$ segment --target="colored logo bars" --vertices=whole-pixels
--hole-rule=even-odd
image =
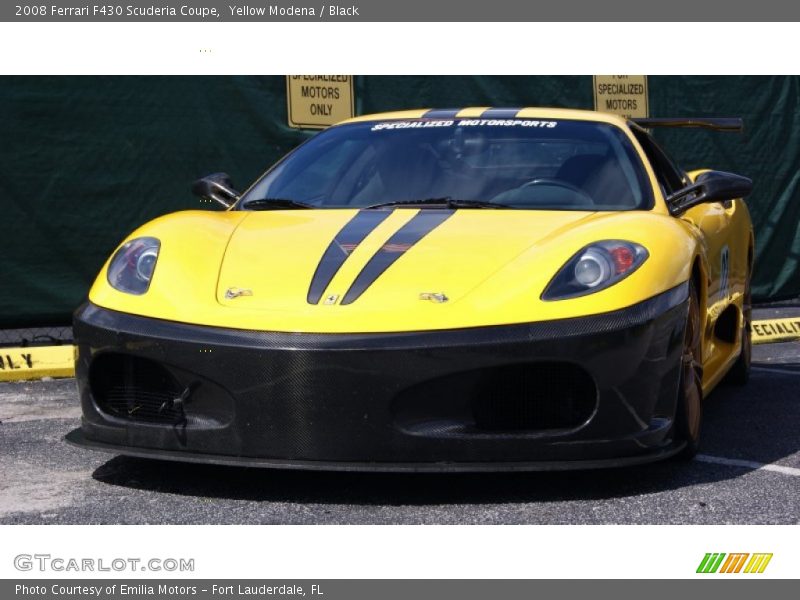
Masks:
[[[772,553],[733,553],[729,554],[723,553],[706,553],[696,570],[697,573],[760,573],[764,572],[773,555]]]

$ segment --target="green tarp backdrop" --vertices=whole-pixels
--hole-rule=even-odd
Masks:
[[[284,76],[193,77],[36,77],[0,77],[0,324],[0,328],[68,324],[71,312],[86,296],[90,284],[110,252],[131,230],[153,217],[176,210],[207,207],[189,193],[189,185],[196,177],[215,171],[227,171],[241,188],[250,183],[273,161],[315,132],[288,128]],[[685,168],[710,167],[742,173],[756,180],[749,203],[756,230],[755,296],[762,301],[800,296],[800,76],[650,76],[649,81],[650,116],[742,116],[747,130],[742,135],[698,130],[659,130],[656,135]],[[593,109],[592,76],[359,76],[355,78],[356,114],[415,107],[502,106],[538,105]]]

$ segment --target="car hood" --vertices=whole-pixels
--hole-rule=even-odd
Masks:
[[[301,210],[208,212],[188,211],[165,216],[140,228],[127,239],[148,235],[161,240],[161,249],[149,291],[139,297],[117,291],[106,282],[106,265],[91,291],[90,299],[99,306],[145,316],[190,323],[255,330],[326,333],[411,331],[475,327],[538,321],[601,313],[632,305],[687,280],[694,247],[690,227],[677,218],[650,212],[603,213],[570,211],[402,208],[382,210]],[[541,301],[542,291],[571,256],[591,242],[606,239],[625,239],[645,244],[651,257],[637,272],[608,289],[582,297],[554,302]]]
[[[248,214],[231,235],[220,270],[217,298],[223,306],[264,310],[292,310],[303,304],[386,310],[406,310],[420,303],[420,294],[442,294],[451,302],[456,302],[531,246],[589,217],[591,213],[559,211],[522,214],[517,211],[464,209],[454,210],[399,209],[395,210],[307,210],[256,212]],[[247,290],[248,295],[232,297],[236,290]]]

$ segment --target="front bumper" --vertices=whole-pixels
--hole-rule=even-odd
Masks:
[[[687,308],[687,286],[682,285],[633,307],[601,315],[550,322],[449,331],[384,334],[303,334],[252,332],[183,324],[113,312],[87,303],[76,312],[74,327],[78,353],[76,371],[83,411],[82,427],[68,435],[66,440],[87,448],[137,456],[217,464],[335,470],[437,471],[530,470],[606,467],[661,459],[680,450],[671,433],[676,401],[680,355]],[[97,397],[109,361],[141,359],[157,365],[185,392],[179,422],[144,422],[122,411],[109,411]],[[591,382],[591,408],[581,399],[584,414],[535,409],[531,418],[525,403],[556,402],[560,387],[574,391],[570,368]],[[515,413],[504,412],[500,420],[480,416],[494,409],[512,389],[524,427],[514,426]],[[536,423],[544,417],[555,421],[539,428]]]

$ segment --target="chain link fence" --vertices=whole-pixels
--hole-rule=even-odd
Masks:
[[[17,329],[0,329],[0,348],[7,347],[19,347],[44,346],[72,344],[73,340],[73,334],[72,327],[68,326],[59,326],[57,327],[23,328]]]

